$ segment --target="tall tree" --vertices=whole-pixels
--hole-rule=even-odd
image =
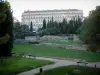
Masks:
[[[45,28],[45,22],[44,24],[44,28],[47,30],[44,30],[45,33],[45,31],[50,33],[50,34],[54,33],[52,34],[60,34],[58,33],[63,34],[78,34],[80,32],[80,28],[82,24],[81,19],[78,18],[76,21],[75,18],[71,20],[70,20],[68,23],[66,19],[62,19],[64,20],[61,22],[59,22],[53,21],[53,16],[51,20],[47,22],[47,27]],[[43,28],[42,27],[42,29],[43,29]]]
[[[65,34],[67,30],[67,23],[66,19],[63,19],[61,29],[62,27],[62,33]]]
[[[43,26],[42,29],[46,29],[46,20],[44,18],[43,22]]]
[[[6,40],[6,43],[5,41],[1,43],[1,42],[0,40],[1,45],[0,43],[0,57],[5,56],[10,56],[11,55],[11,51],[13,46],[13,20],[11,8],[9,3],[7,2],[0,2],[0,38],[4,37],[8,37],[9,35],[9,38],[2,39],[2,40]]]
[[[19,22],[17,22],[13,24],[13,29],[14,39],[21,38],[20,34],[21,36],[21,26]]]
[[[87,18],[85,19],[84,24],[84,31],[83,29],[84,33],[83,31],[84,34],[82,35],[85,35],[85,41],[88,41],[86,42],[88,45],[88,50],[94,52],[98,51],[99,49],[100,51],[100,6],[97,6],[95,10],[92,10]]]
[[[75,33],[78,34],[80,33],[83,22],[82,24],[82,18],[81,20],[79,16],[77,20],[76,18],[75,25]]]
[[[48,20],[47,24],[47,28],[51,27],[50,26],[50,21]]]
[[[74,32],[74,28],[73,30],[74,26],[74,21],[72,20],[69,21],[68,30],[67,29],[68,33],[67,31],[68,34],[73,34]]]
[[[33,32],[33,26],[31,21],[30,27],[30,31]]]
[[[51,26],[54,27],[54,22],[53,15],[51,21]]]

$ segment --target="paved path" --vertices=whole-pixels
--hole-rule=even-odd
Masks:
[[[47,65],[42,67],[44,71],[47,70],[55,68],[62,66],[74,65],[78,65],[77,64],[75,61],[71,61],[58,59],[51,58],[41,57],[36,57],[36,59],[49,60],[55,62],[55,64]],[[18,75],[35,75],[40,72],[39,71],[40,68],[38,68],[28,71],[17,74]],[[95,67],[95,64],[96,64],[99,69],[100,67],[100,62],[96,62],[98,63],[91,63],[87,64],[88,67]],[[85,66],[83,65],[85,64],[81,65],[81,66]],[[28,56],[27,57],[28,59]],[[33,58],[33,57],[32,56],[32,58]]]

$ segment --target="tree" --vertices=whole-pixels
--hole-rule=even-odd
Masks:
[[[8,37],[2,40],[8,40],[6,42],[2,42],[2,44],[0,40],[0,57],[5,56],[11,56],[11,52],[13,45],[13,20],[11,8],[9,3],[7,2],[0,2],[0,38],[6,37]]]
[[[46,29],[46,20],[44,18],[43,22],[43,26],[42,29]]]
[[[29,30],[29,26],[27,25],[21,25],[20,28],[21,33],[20,31],[20,37],[21,39],[25,39],[25,35],[26,37],[28,35],[30,31]]]
[[[51,26],[54,27],[54,22],[53,15],[51,21]]]
[[[29,26],[24,24],[25,25],[21,25],[21,30],[26,33],[27,32],[29,32]]]
[[[72,20],[70,20],[68,26],[67,33],[69,34],[73,34],[74,32],[74,28],[73,30],[74,26],[73,23],[74,25],[74,21]]]
[[[50,26],[50,21],[48,20],[47,24],[47,28],[51,27]]]
[[[14,39],[24,39],[26,35],[27,37],[30,33],[29,26],[24,24],[25,25],[21,25],[19,24],[21,23],[18,22],[14,23],[13,33],[14,35]]]
[[[64,18],[62,22],[53,21],[53,16],[51,20],[47,22],[47,27],[44,19],[44,23],[42,24],[44,24],[42,29],[46,29],[44,31],[44,33],[49,34],[53,35],[51,34],[55,35],[54,34],[56,35],[57,34],[79,34],[80,33],[81,25],[82,27],[82,22],[80,18],[79,19],[79,16],[77,20],[74,19],[76,18],[74,18],[68,22],[67,22],[66,18],[65,20]],[[45,28],[45,26],[46,26],[46,27]],[[45,33],[45,31],[46,31],[46,32]]]
[[[21,38],[21,26],[19,22],[17,22],[13,24],[13,31],[14,39]]]
[[[30,27],[30,31],[33,32],[33,26],[31,21]]]
[[[81,32],[82,25],[83,23],[82,22],[82,18],[81,20],[78,16],[78,19],[75,20],[75,33],[78,34]]]
[[[84,21],[84,28],[83,33],[85,41],[88,45],[88,50],[94,52],[98,51],[99,49],[100,51],[100,46],[99,48],[100,44],[100,28],[99,30],[100,26],[100,6],[97,6],[96,9],[91,11],[89,15]]]
[[[66,34],[66,32],[68,28],[68,24],[66,19],[63,19],[61,27],[61,32],[64,34]]]

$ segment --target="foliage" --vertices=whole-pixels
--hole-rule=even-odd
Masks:
[[[82,37],[85,39],[84,42],[90,45],[88,45],[88,50],[94,52],[95,52],[99,50],[100,50],[100,46],[99,48],[100,44],[100,28],[99,30],[100,26],[100,6],[97,6],[96,9],[91,11],[88,17],[84,20],[84,24],[83,28],[84,28],[82,32],[83,34],[81,35],[85,35]]]
[[[31,21],[30,28],[30,32],[33,32],[33,26]]]
[[[33,32],[33,29],[30,28],[29,30],[29,26],[24,24],[25,25],[21,25],[19,24],[21,23],[17,22],[15,23],[14,24],[14,29],[13,27],[14,34],[13,32],[14,36],[14,39],[25,39],[25,36],[35,36],[37,34]],[[30,31],[31,29],[32,31]]]
[[[8,34],[4,34],[6,35],[0,38],[0,44],[3,44],[7,43],[8,39],[9,41],[10,36]]]
[[[21,23],[17,22],[15,23],[14,24],[14,29],[13,27],[14,34],[13,32],[14,36],[14,39],[24,39],[25,37],[26,36],[32,33],[30,32],[29,27],[28,25],[21,25],[19,24]]]
[[[46,20],[44,18],[43,22],[43,26],[42,29],[46,29]]]
[[[64,34],[79,34],[80,32],[80,28],[82,25],[82,20],[78,17],[77,19],[73,19],[68,22],[67,22],[66,18],[65,20],[64,18],[62,22],[58,22],[53,20],[53,16],[51,20],[47,22],[47,26],[45,20],[43,22],[43,26],[44,34],[47,35],[51,35]],[[45,27],[45,28],[44,29],[44,27]]]
[[[12,11],[11,10],[10,4],[8,2],[0,2],[0,38],[4,39],[2,41],[3,41],[2,44],[1,41],[0,42],[1,44],[0,44],[0,58],[1,56],[10,56],[11,55],[11,51],[13,46],[13,17],[12,17]],[[6,39],[5,37],[7,37]],[[6,40],[4,41],[4,40]],[[3,43],[3,42],[5,42]]]

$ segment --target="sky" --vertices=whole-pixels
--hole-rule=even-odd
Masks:
[[[26,10],[46,10],[61,9],[79,9],[83,10],[84,15],[83,13],[83,15],[86,17],[87,15],[88,17],[89,11],[94,10],[96,6],[100,5],[100,0],[8,0],[10,3],[11,7],[13,11],[13,16],[15,17],[20,21],[21,21],[21,17],[22,13]]]

